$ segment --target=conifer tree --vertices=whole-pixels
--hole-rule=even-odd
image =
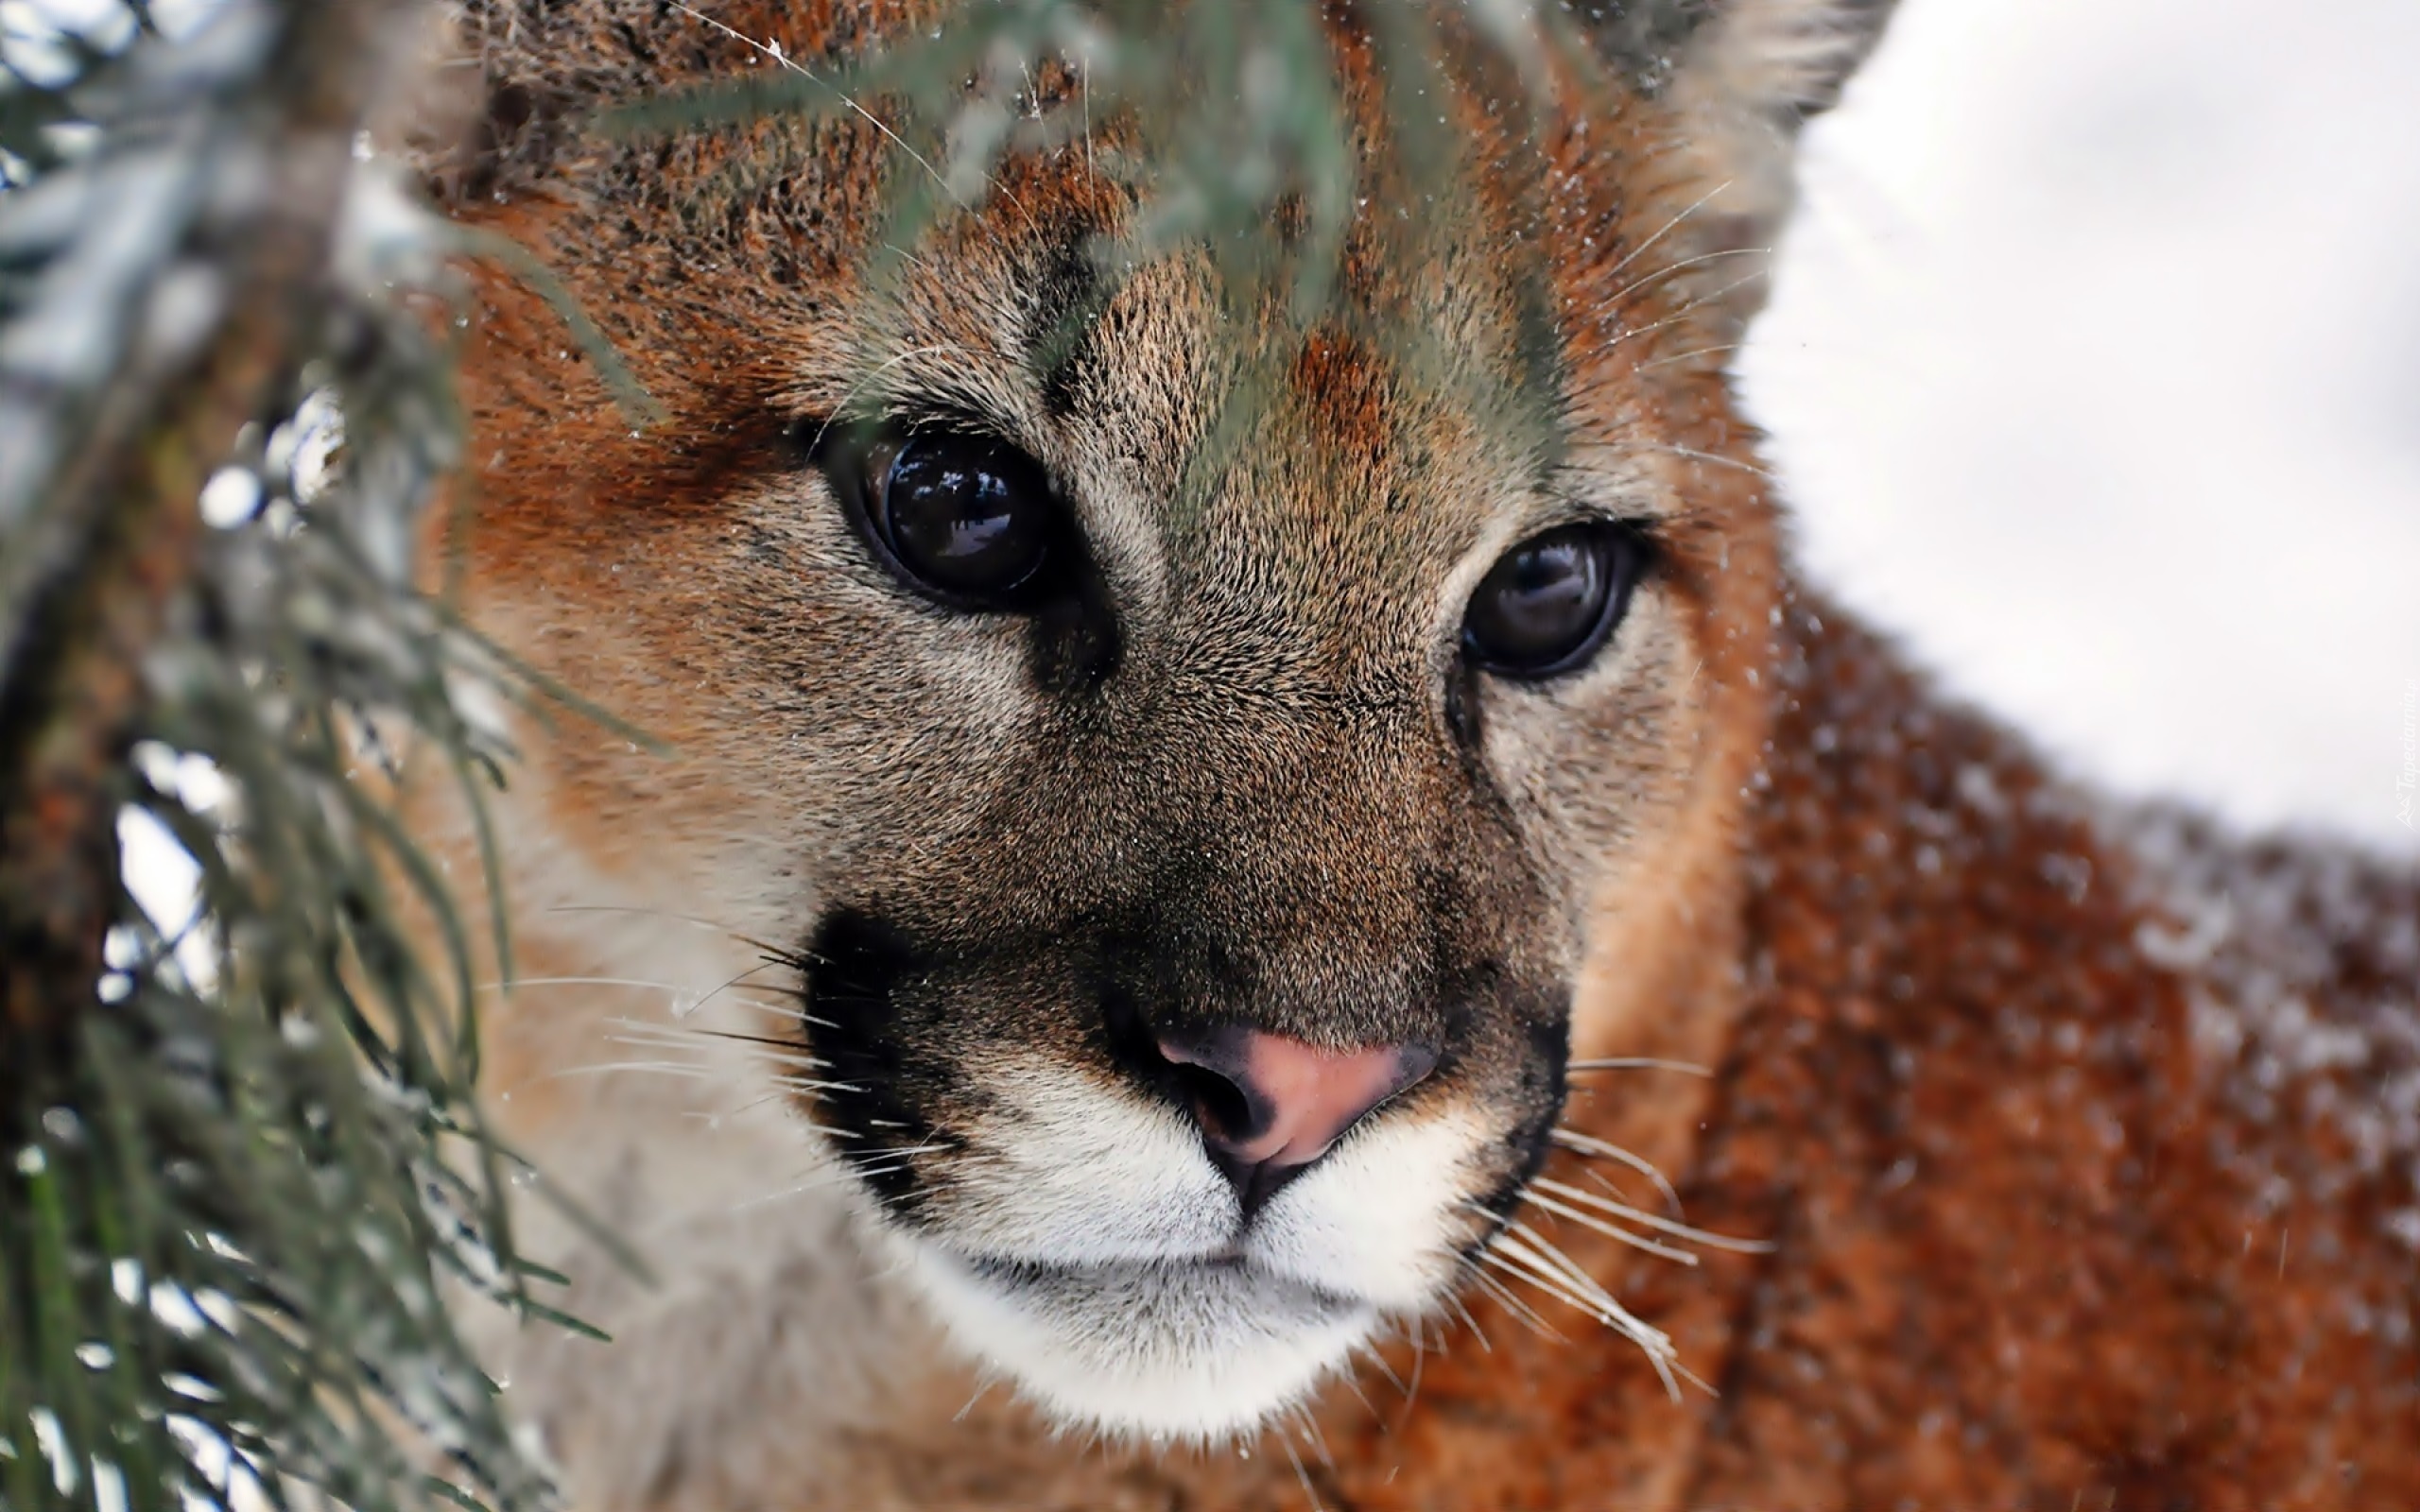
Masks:
[[[441,750],[475,792],[504,754],[453,705],[461,679],[527,691],[412,581],[417,518],[459,447],[444,343],[447,233],[357,142],[368,113],[414,54],[415,0],[222,0],[189,35],[170,39],[135,1],[88,32],[13,41],[0,108],[0,1502],[13,1508],[283,1504],[318,1493],[363,1509],[418,1505],[441,1493],[532,1506],[547,1486],[448,1320],[450,1291],[543,1310],[509,1236],[507,1157],[485,1139],[470,1091],[477,1071],[469,930],[378,797],[374,767],[406,734]],[[197,907],[162,919],[136,902],[127,848],[188,869]],[[445,922],[442,959],[414,953],[402,921],[416,907]]]

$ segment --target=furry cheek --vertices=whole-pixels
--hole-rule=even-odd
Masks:
[[[966,1153],[942,1165],[925,1235],[955,1251],[1063,1265],[1192,1259],[1220,1247],[1238,1221],[1236,1198],[1202,1156],[1199,1135],[1172,1107],[1110,1089],[1077,1072],[1029,1056],[995,1062],[985,1074],[992,1108],[960,1134]]]
[[[1479,1206],[1486,1180],[1478,1170],[1479,1157],[1491,1142],[1489,1122],[1464,1101],[1441,1109],[1379,1119],[1347,1138],[1321,1165],[1272,1202],[1252,1237],[1251,1257],[1271,1272],[1368,1300],[1391,1313],[1418,1314],[1436,1306],[1457,1278],[1460,1257],[1490,1226]]]

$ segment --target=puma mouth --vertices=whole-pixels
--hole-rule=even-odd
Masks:
[[[1486,1203],[1527,1178],[1560,1104],[1563,1000],[1558,988],[1519,988],[1502,971],[1440,978],[1397,1005],[1370,996],[1367,1030],[1302,1038],[1303,974],[1270,977],[1139,947],[1136,933],[1097,926],[969,944],[874,911],[835,909],[807,948],[805,1040],[821,1074],[808,1110],[860,1183],[868,1213],[931,1314],[962,1349],[1060,1423],[1142,1440],[1219,1442],[1248,1435],[1309,1396],[1389,1319],[1426,1315],[1444,1303],[1488,1225]]]
[[[1246,1434],[1304,1397],[1377,1329],[1379,1311],[1375,1305],[1286,1276],[1237,1253],[1219,1253],[1192,1259],[1064,1264],[958,1254],[942,1246],[911,1239],[909,1273],[923,1285],[952,1332],[988,1365],[1012,1372],[1028,1394],[1049,1417],[1096,1430],[1155,1440],[1219,1441]]]
[[[1159,1285],[1182,1286],[1193,1275],[1231,1277],[1241,1287],[1283,1289],[1295,1296],[1316,1300],[1340,1311],[1367,1306],[1362,1300],[1278,1273],[1257,1263],[1236,1247],[1191,1259],[1116,1262],[1088,1264],[1066,1264],[992,1256],[962,1256],[958,1259],[971,1276],[1004,1292],[1087,1287],[1097,1290],[1142,1293]]]

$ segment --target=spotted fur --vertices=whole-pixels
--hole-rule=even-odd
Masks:
[[[1532,136],[1472,108],[1477,180],[1402,235],[1374,213],[1349,237],[1337,312],[1301,340],[1223,299],[1207,260],[1182,253],[1104,281],[1082,251],[1133,204],[1080,144],[1011,158],[985,200],[943,218],[893,273],[869,274],[890,188],[917,166],[867,112],[631,142],[598,135],[594,112],[667,85],[847,55],[903,21],[895,7],[836,3],[475,0],[461,25],[487,102],[461,149],[425,152],[455,215],[540,248],[629,356],[668,420],[635,433],[538,298],[501,276],[485,282],[466,368],[479,507],[465,564],[474,616],[515,650],[671,747],[669,756],[587,723],[523,724],[529,757],[502,810],[520,980],[490,1018],[498,1108],[553,1180],[589,1198],[651,1263],[645,1286],[529,1204],[530,1243],[570,1256],[575,1305],[618,1342],[499,1332],[493,1354],[589,1507],[1026,1507],[2405,1504],[2420,1499],[2414,876],[2315,844],[2248,849],[2190,819],[2121,812],[2054,778],[2017,738],[1946,702],[1790,569],[1765,476],[1722,370],[1787,195],[1796,121],[1832,102],[1888,8],[1857,0],[1734,0],[1583,9],[1619,93],[1572,94]],[[1059,614],[969,618],[907,594],[867,551],[807,455],[828,424],[873,415],[984,426],[1041,459],[1080,521],[1088,589]],[[1244,1223],[1169,1088],[1137,1066],[1142,1026],[1241,1022],[1333,1048],[1423,1039],[1441,1066]],[[1634,522],[1657,562],[1610,648],[1583,673],[1528,687],[1468,671],[1455,649],[1463,603],[1505,548],[1571,517]],[[469,831],[433,790],[415,816],[471,870]],[[1333,32],[1357,101],[1376,97],[1350,12]],[[1217,399],[1245,373],[1270,380],[1240,429]]]

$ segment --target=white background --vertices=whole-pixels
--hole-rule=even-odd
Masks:
[[[2420,675],[2420,0],[1904,0],[1892,33],[1840,111],[1809,128],[1803,214],[1785,240],[1773,302],[1738,366],[1752,409],[1768,425],[1814,574],[1963,693],[2014,718],[2070,767],[2121,790],[2183,792],[2248,823],[2315,822],[2414,856],[2420,841],[2394,817],[2407,689]]]

